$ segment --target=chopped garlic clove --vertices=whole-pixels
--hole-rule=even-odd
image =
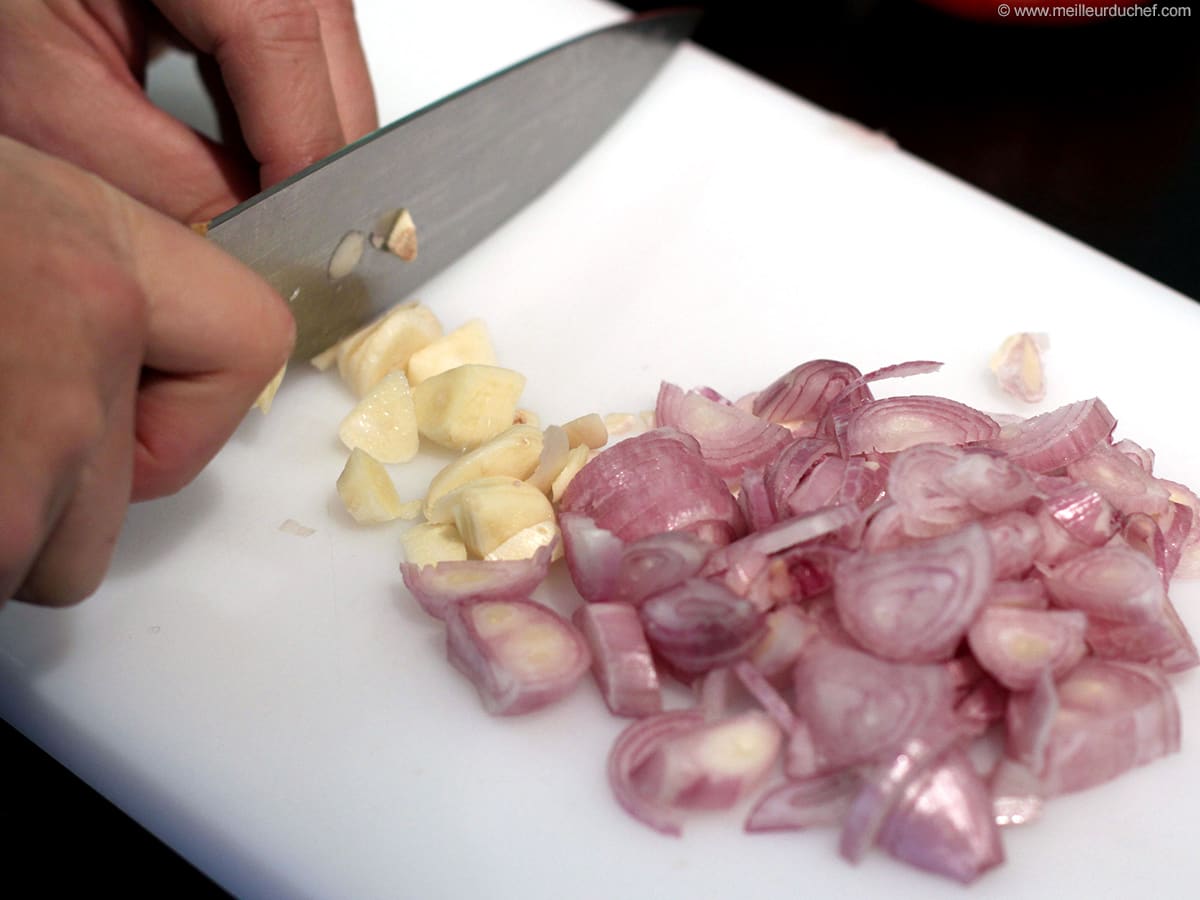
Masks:
[[[468,482],[482,477],[501,476],[524,480],[536,469],[543,444],[542,432],[534,426],[514,425],[496,437],[448,464],[431,481],[424,503],[426,516],[441,497]]]
[[[407,363],[406,373],[412,385],[416,386],[431,377],[465,364],[495,365],[496,357],[489,334],[482,320],[474,319],[455,330],[435,340],[413,353]]]
[[[458,500],[454,510],[455,522],[471,557],[484,558],[520,531],[545,521],[554,522],[555,517],[553,507],[543,493],[525,482],[514,479],[482,479],[457,490]]]
[[[365,248],[366,240],[365,235],[358,231],[350,231],[340,240],[331,257],[328,266],[328,275],[331,280],[339,280],[350,274],[357,266],[362,257]]]
[[[528,482],[539,490],[548,495],[551,490],[552,484],[566,463],[570,452],[569,438],[566,431],[562,427],[551,425],[543,431],[543,447],[536,470],[527,478]]]
[[[452,522],[438,524],[432,523],[424,523],[413,526],[401,536],[401,545],[407,562],[422,566],[447,561],[465,561],[467,557],[467,550],[455,526]]]
[[[383,247],[407,262],[416,259],[418,252],[418,244],[416,227],[409,211],[402,208],[398,212],[383,242]]]
[[[572,448],[562,469],[555,478],[551,486],[551,499],[556,503],[560,500],[571,480],[592,457],[594,451],[584,444]]]
[[[419,447],[419,435],[412,395],[403,372],[396,371],[388,375],[365,396],[344,419],[339,429],[339,437],[349,449],[362,448],[380,461],[389,464],[407,462],[415,456]]]
[[[531,559],[541,547],[549,545],[559,537],[559,530],[554,520],[546,520],[518,531],[488,553],[483,558],[490,561]],[[551,560],[555,560],[562,556],[562,547],[560,543],[555,546]]]
[[[603,447],[607,443],[609,435],[604,419],[598,413],[591,413],[569,421],[562,427],[568,436],[569,444],[573,448],[583,444],[592,449]]]
[[[357,396],[363,396],[389,372],[405,370],[413,354],[441,337],[443,328],[434,314],[422,304],[407,304],[395,308],[376,323],[344,342],[338,356],[338,371]]]
[[[274,398],[283,380],[287,367],[286,361],[284,364],[272,379],[263,389],[255,400],[254,407],[259,409],[264,415],[269,413]]]
[[[371,524],[391,521],[401,516],[402,503],[384,466],[362,449],[355,448],[351,453],[337,482],[337,491],[345,507],[357,523]]]
[[[1007,338],[990,360],[990,367],[1003,390],[1027,402],[1038,402],[1045,398],[1045,379],[1042,355],[1049,347],[1049,339],[1045,334],[1019,333]]]
[[[525,377],[512,370],[487,365],[463,365],[428,379],[414,388],[413,395],[417,419],[421,434],[439,445],[456,450],[474,449],[511,426],[518,399],[525,386]]]

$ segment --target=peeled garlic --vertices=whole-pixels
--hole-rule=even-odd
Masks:
[[[419,448],[419,434],[413,400],[404,372],[397,371],[388,375],[365,396],[344,419],[339,429],[339,438],[350,449],[361,448],[380,461],[389,464],[407,462],[415,456]]]
[[[400,517],[403,505],[384,466],[362,449],[356,448],[351,453],[337,482],[337,491],[348,512],[359,523],[380,523],[390,521]]]
[[[472,449],[495,437],[511,425],[518,400],[525,384],[525,377],[512,370],[486,365],[463,365],[427,379],[413,389],[413,399],[420,433],[436,443],[454,450]]]

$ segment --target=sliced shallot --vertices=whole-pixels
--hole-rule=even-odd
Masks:
[[[510,561],[496,561],[473,560],[445,561],[432,565],[421,566],[403,562],[400,567],[404,583],[427,614],[440,620],[445,618],[448,607],[455,603],[476,598],[496,600],[526,599],[547,576],[553,548],[548,545],[541,548],[530,558]]]
[[[858,407],[849,414],[845,429],[845,451],[850,454],[870,452],[893,453],[923,443],[929,442],[960,445],[993,439],[1001,431],[996,422],[983,413],[956,401],[934,396],[913,395],[875,400]]]
[[[656,417],[660,425],[675,428],[694,437],[699,444],[701,454],[712,470],[731,483],[736,483],[745,470],[767,464],[792,438],[792,433],[782,426],[758,417],[730,404],[717,402],[695,391],[685,392],[677,386],[663,381],[657,400]]]
[[[651,597],[639,609],[647,638],[653,649],[678,673],[686,677],[701,674],[713,668],[734,662],[746,655],[761,638],[765,627],[764,614],[748,601],[715,582],[699,578],[692,578],[669,590]]]
[[[892,855],[917,867],[967,883],[1004,860],[1004,853],[993,811],[991,794],[962,750],[950,750],[939,763],[915,779],[884,824],[879,834],[879,843]]]
[[[486,710],[495,715],[515,715],[529,712],[559,700],[573,689],[590,665],[590,655],[585,641],[571,624],[549,608],[529,600],[511,599],[502,601],[479,598],[472,598],[452,605],[446,613],[447,651],[450,662],[475,684]]]
[[[812,827],[840,825],[860,787],[860,778],[854,770],[847,769],[825,775],[802,779],[792,779],[771,789],[762,796],[751,811],[744,825],[746,832],[760,832],[802,829]]]
[[[628,541],[667,531],[688,530],[716,543],[726,543],[744,533],[744,520],[739,506],[721,478],[706,464],[694,439],[673,429],[661,428],[621,441],[601,452],[574,476],[561,500],[560,511],[586,514],[599,526]]]
[[[656,669],[635,607],[624,603],[588,603],[579,607],[573,618],[586,640],[591,651],[593,673],[605,703],[615,716],[640,717],[662,712],[662,698]]]
[[[1134,663],[1085,659],[1057,684],[1058,711],[1052,720],[1040,766],[1035,759],[1031,769],[1041,782],[1046,797],[1079,790],[1106,782],[1133,768],[1180,749],[1180,724],[1178,704],[1166,677],[1155,668]],[[1028,712],[1029,695],[1014,695],[1009,710],[1010,741],[1021,742]]]
[[[942,666],[889,663],[863,652],[826,642],[817,642],[803,654],[794,671],[795,709],[800,721],[806,725],[812,743],[824,761],[823,771],[832,771],[845,766],[871,762],[890,752],[898,751],[908,739],[921,733],[932,722],[950,715],[952,690],[949,672]]]
[[[1053,472],[1081,458],[1108,438],[1116,424],[1116,420],[1100,400],[1094,398],[1077,402],[1026,420],[1016,425],[1006,425],[988,442],[988,446],[1006,454],[1010,461],[1034,472]]]
[[[972,652],[982,667],[1007,688],[1018,691],[1031,689],[1043,671],[1048,668],[1057,676],[1061,676],[1079,662],[1088,650],[1083,637],[1087,628],[1087,617],[1081,612],[1070,610],[1040,610],[998,606],[990,606],[984,609],[968,631],[967,638]]]
[[[860,552],[843,560],[836,569],[835,599],[840,620],[850,634],[864,647],[887,660],[924,662],[949,659],[984,603],[993,579],[992,550],[985,531],[975,522],[947,535],[873,553]]]

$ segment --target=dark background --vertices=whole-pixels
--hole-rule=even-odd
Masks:
[[[1124,18],[1052,26],[990,25],[956,18],[911,0],[807,0],[785,4],[763,0],[698,2],[706,14],[695,40],[826,108],[890,135],[908,150],[1194,298],[1200,298],[1200,22],[1200,0],[1193,19]],[[196,896],[221,893],[211,883],[4,724],[0,736],[4,757],[4,811],[19,835],[5,847],[10,879],[23,870],[45,894],[71,885]],[[631,9],[650,9],[663,4],[629,0]]]

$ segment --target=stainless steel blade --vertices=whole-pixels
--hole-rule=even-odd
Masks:
[[[699,15],[689,10],[643,15],[568,41],[502,71],[379,130],[213,220],[208,231],[211,239],[265,277],[291,303],[299,333],[293,357],[307,360],[413,292],[422,283],[452,263],[552,184],[618,119],[693,28]],[[368,238],[384,229],[399,208],[408,208],[416,222],[420,251],[409,263],[367,241],[362,256],[349,274],[331,278],[330,263],[335,249],[351,231]]]

